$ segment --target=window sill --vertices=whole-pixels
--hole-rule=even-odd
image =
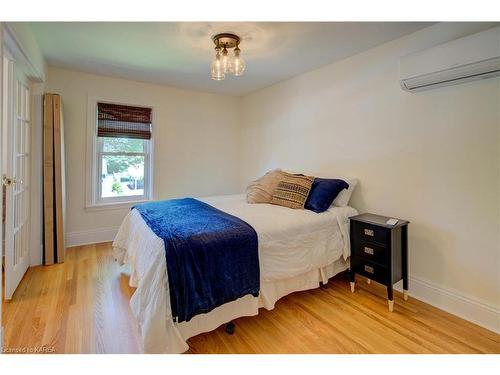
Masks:
[[[108,210],[116,210],[131,209],[132,206],[138,204],[147,202],[153,200],[151,199],[143,199],[141,200],[130,201],[120,202],[116,202],[104,203],[88,205],[84,208],[88,212]]]

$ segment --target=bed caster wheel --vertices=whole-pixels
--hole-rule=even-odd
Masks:
[[[226,324],[225,329],[226,333],[230,335],[233,335],[235,331],[235,324],[232,322],[230,322]]]

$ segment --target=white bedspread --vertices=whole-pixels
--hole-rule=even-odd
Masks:
[[[233,195],[199,199],[245,221],[255,229],[258,236],[261,279],[261,298],[265,298],[263,286],[310,273],[332,264],[340,258],[347,259],[350,254],[348,223],[348,217],[355,215],[357,211],[350,207],[332,207],[326,212],[318,214],[308,210],[296,210],[268,204],[246,204],[245,195]],[[140,326],[143,347],[146,352],[160,352],[179,353],[188,349],[185,340],[194,334],[205,331],[202,327],[194,327],[197,323],[197,316],[189,322],[177,324],[172,321],[163,241],[153,233],[136,210],[132,210],[124,220],[113,244],[116,260],[131,265],[130,285],[137,288],[130,302],[133,313]],[[233,318],[250,314],[245,312],[245,304],[251,305],[246,311],[257,311],[259,304],[258,298],[247,296],[229,304]],[[206,317],[229,308],[224,305],[204,316],[206,326]],[[270,309],[274,306],[274,300],[260,305]],[[295,290],[304,290],[297,286]],[[237,311],[241,306],[241,314]]]

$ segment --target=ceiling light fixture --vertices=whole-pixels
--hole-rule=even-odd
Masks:
[[[228,33],[222,33],[211,37],[215,45],[215,49],[216,53],[215,58],[211,65],[211,76],[213,80],[224,80],[227,73],[237,76],[242,76],[246,66],[244,59],[240,57],[241,50],[239,49],[240,37],[234,34]],[[229,54],[228,49],[234,49],[234,54]]]

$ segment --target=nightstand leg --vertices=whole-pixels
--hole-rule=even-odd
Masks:
[[[349,276],[351,292],[354,293],[355,289],[355,273],[352,267],[352,263],[351,266],[349,270]]]
[[[368,283],[366,284],[371,284],[371,279],[367,278],[366,282]]]
[[[387,285],[388,303],[389,307],[389,311],[392,312],[393,310],[394,305],[393,294],[393,289],[392,285],[389,285],[388,287]]]
[[[404,300],[407,301],[408,299],[408,234],[407,225],[405,225],[402,229],[402,266],[403,288]]]

